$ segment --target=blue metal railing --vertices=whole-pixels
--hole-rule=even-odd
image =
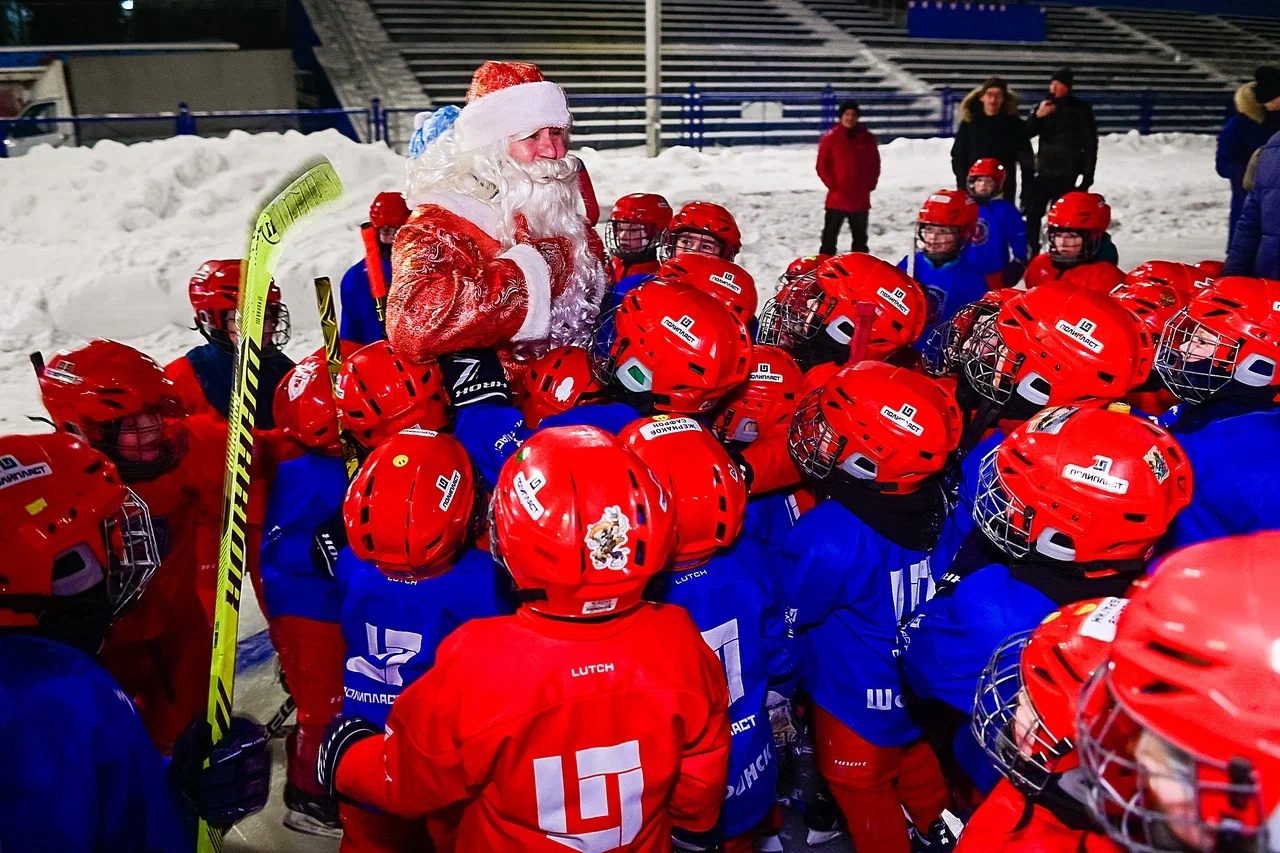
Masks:
[[[686,91],[658,96],[666,142],[701,149],[707,145],[768,144],[814,141],[837,121],[839,104],[848,98],[860,102],[864,119],[884,139],[900,136],[951,136],[954,131],[957,107],[967,87],[920,94],[840,92],[829,84],[819,91],[707,91],[690,82]],[[0,120],[0,157],[6,156],[5,136],[30,137],[29,127],[69,126],[77,130],[93,128],[105,129],[98,138],[216,134],[250,123],[253,130],[296,129],[306,132],[334,128],[353,139],[403,146],[409,141],[396,118],[422,111],[428,107],[384,107],[376,97],[367,108],[271,110],[192,110],[180,103],[176,111]],[[1230,93],[1174,93],[1152,90],[1092,92],[1085,99],[1094,105],[1104,130],[1136,129],[1141,134],[1184,127],[1206,130],[1204,114],[1229,116],[1233,108]],[[575,137],[584,144],[643,144],[646,95],[577,95],[568,98],[576,116]],[[146,134],[111,132],[114,124],[154,123]],[[1186,119],[1190,113],[1198,117],[1194,123]]]

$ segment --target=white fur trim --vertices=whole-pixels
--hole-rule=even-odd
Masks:
[[[528,308],[526,317],[519,330],[512,338],[513,342],[545,340],[550,336],[550,326],[552,297],[550,283],[550,268],[535,247],[525,244],[518,244],[497,257],[515,261],[524,276],[528,297]]]
[[[405,199],[407,204],[412,209],[428,204],[440,207],[470,222],[475,225],[495,240],[499,240],[499,215],[497,209],[491,204],[473,197],[456,193],[436,193],[432,192]]]
[[[544,127],[570,127],[572,120],[563,88],[550,81],[540,81],[513,85],[490,93],[466,105],[461,111],[453,127],[461,151],[472,151],[503,139],[524,137]]]

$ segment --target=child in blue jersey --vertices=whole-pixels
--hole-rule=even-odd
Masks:
[[[186,853],[195,849],[197,814],[222,828],[264,806],[269,788],[270,758],[265,730],[245,718],[233,718],[229,733],[214,750],[207,725],[200,719],[178,740],[168,771],[131,704],[115,682],[94,660],[114,619],[136,602],[158,565],[158,551],[146,506],[122,484],[113,462],[73,435],[62,433],[0,438],[0,513],[6,532],[6,567],[0,582],[0,729],[5,751],[4,770],[0,775],[0,849],[28,853],[75,851],[136,851]]]
[[[1280,388],[1280,281],[1227,276],[1213,282],[1167,323],[1157,351],[1155,368],[1169,389],[1183,401],[1165,420],[1186,452],[1197,475],[1190,508],[1173,523],[1161,551],[1222,537],[1280,528],[1280,463],[1273,448],[1280,447],[1280,406],[1275,401]]]
[[[773,807],[779,766],[766,700],[770,684],[786,680],[790,671],[789,652],[781,603],[765,565],[765,554],[749,540],[740,538],[747,496],[746,485],[736,464],[707,428],[690,418],[659,415],[638,420],[623,430],[619,436],[669,488],[676,509],[676,548],[671,569],[651,595],[657,600],[686,607],[704,638],[723,663],[729,691],[732,738],[728,788],[718,827],[710,833],[675,833],[682,850],[751,851],[755,830]]]
[[[941,385],[918,373],[877,362],[861,362],[842,370],[803,400],[791,426],[791,452],[811,487],[828,497],[800,518],[783,547],[784,601],[793,610],[802,687],[813,700],[817,765],[847,820],[855,849],[906,852],[910,846],[903,808],[919,831],[926,832],[950,800],[937,760],[907,712],[896,662],[898,625],[930,596],[955,547],[941,472],[959,440],[961,421],[958,405]]]
[[[916,231],[917,250],[909,270],[907,257],[897,265],[912,276],[924,289],[928,298],[929,310],[925,331],[916,345],[920,349],[934,328],[946,322],[962,307],[981,298],[988,290],[985,275],[966,251],[978,227],[979,211],[977,204],[964,193],[952,190],[940,190],[929,196],[918,212]]]
[[[449,436],[413,427],[387,438],[368,456],[347,493],[343,508],[349,545],[337,557],[337,579],[342,591],[341,619],[346,648],[343,670],[343,714],[359,716],[382,727],[396,697],[434,664],[437,648],[455,629],[469,620],[515,612],[515,603],[507,576],[474,540],[484,521],[485,493],[462,446]],[[385,815],[376,815],[343,803],[344,851],[376,850],[415,831],[413,825]]]
[[[966,185],[969,196],[979,207],[978,223],[973,237],[964,251],[980,274],[984,275],[988,289],[995,290],[1016,285],[1021,279],[1028,262],[1028,247],[1026,239],[1026,223],[1020,211],[1012,202],[1001,197],[1006,175],[1005,167],[999,160],[992,158],[981,158],[970,167]]]
[[[342,341],[362,345],[386,339],[384,322],[378,317],[368,269],[369,258],[366,246],[366,256],[347,270],[340,283],[340,324],[339,335]],[[402,195],[397,192],[381,192],[374,198],[369,211],[369,227],[375,231],[383,286],[388,288],[392,280],[391,249],[395,235],[408,219],[410,213]]]
[[[1033,629],[1047,614],[1067,603],[1110,595],[1121,596],[1143,572],[1156,542],[1191,498],[1192,470],[1176,441],[1157,425],[1122,412],[1092,407],[1049,408],[1016,429],[983,460],[973,511],[975,524],[1003,553],[1007,561],[982,567],[922,605],[902,629],[900,664],[907,683],[918,697],[942,702],[970,716],[978,679],[996,647],[1010,634]],[[965,728],[956,743],[956,757],[975,783],[987,787],[998,778]]]

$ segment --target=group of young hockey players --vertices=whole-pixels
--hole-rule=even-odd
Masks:
[[[856,851],[1280,851],[1280,583],[1280,281],[1221,276],[1221,264],[1151,261],[1124,273],[1109,234],[1110,208],[1097,192],[1068,192],[1047,213],[1047,252],[1029,259],[1022,215],[1001,196],[1005,167],[979,159],[964,191],[937,190],[919,208],[914,252],[896,265],[863,253],[796,258],[763,305],[753,276],[734,262],[743,238],[725,207],[637,193],[618,199],[602,229],[612,286],[591,347],[560,347],[511,372],[493,350],[469,349],[417,364],[387,343],[373,294],[391,279],[390,246],[411,213],[398,193],[381,193],[370,208],[371,250],[341,281],[342,367],[331,377],[323,349],[295,363],[284,355],[290,315],[273,284],[268,304],[248,513],[249,575],[298,718],[287,734],[286,827],[341,838],[343,853],[433,851],[781,851],[781,809],[802,810],[811,846],[847,835]],[[54,433],[0,437],[0,499],[9,551],[0,575],[1,850],[183,852],[194,847],[196,817],[225,828],[267,802],[271,730],[240,717],[215,747],[205,718],[242,260],[209,260],[189,280],[199,345],[166,367],[125,344],[100,339],[32,362]]]

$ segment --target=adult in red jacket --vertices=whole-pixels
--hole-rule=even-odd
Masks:
[[[845,219],[849,221],[853,237],[851,252],[869,252],[867,232],[871,193],[876,187],[881,173],[877,138],[860,123],[860,107],[851,99],[840,104],[840,121],[823,136],[819,146],[816,169],[828,192],[825,203],[825,215],[820,254],[836,255],[836,243]]]
[[[456,850],[494,853],[578,850],[670,851],[673,825],[699,833],[715,827],[725,794],[730,745],[728,695],[723,668],[684,608],[640,601],[646,582],[665,567],[675,543],[675,519],[671,501],[645,464],[616,438],[594,427],[549,428],[530,438],[502,469],[492,508],[492,553],[506,565],[526,602],[515,615],[470,621],[455,630],[439,649],[434,667],[398,696],[383,732],[358,717],[335,718],[317,764],[321,781],[340,794],[406,818],[457,804],[461,807]]]

